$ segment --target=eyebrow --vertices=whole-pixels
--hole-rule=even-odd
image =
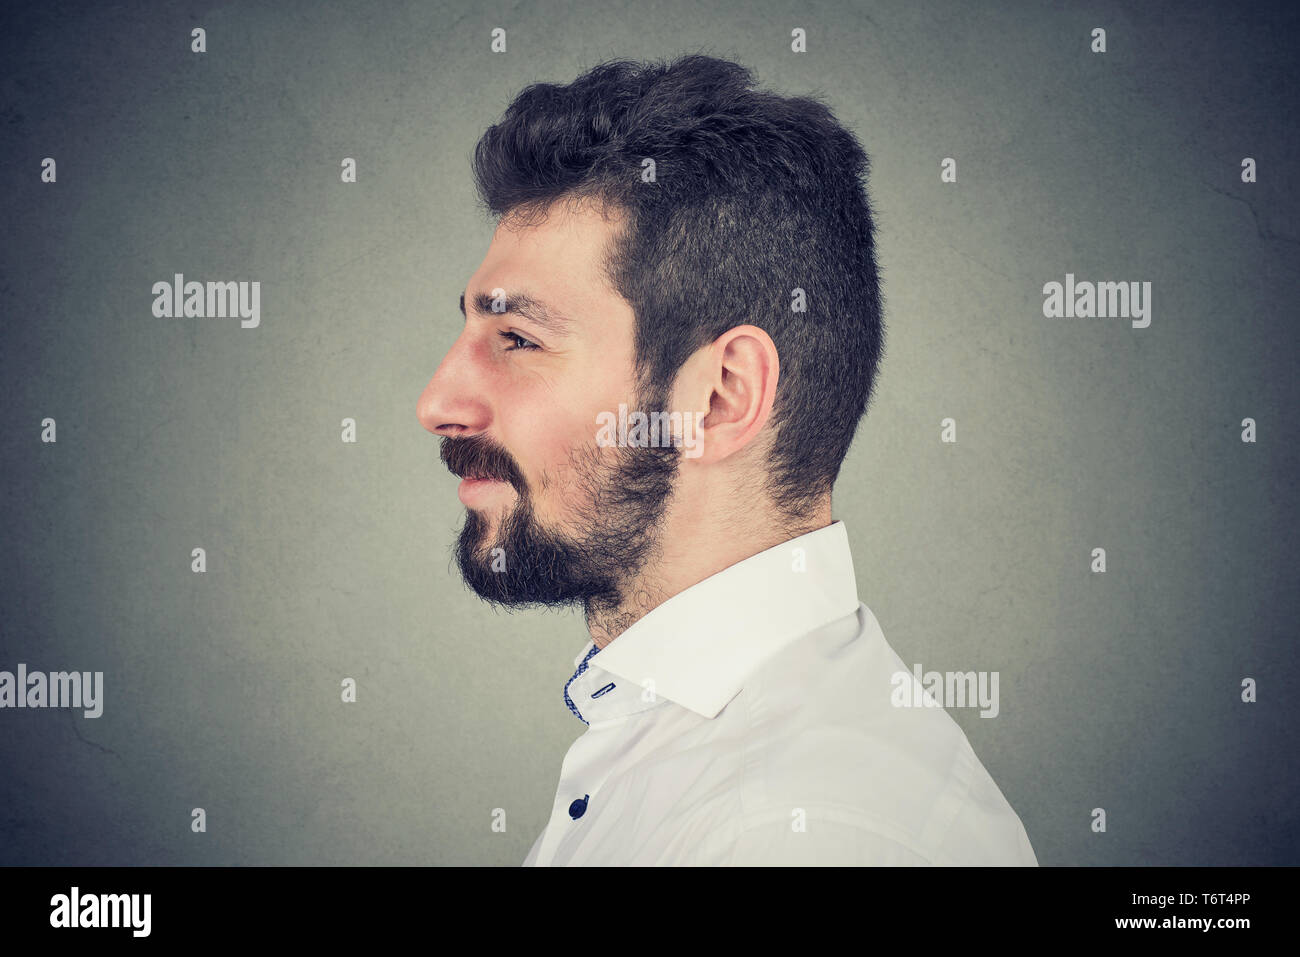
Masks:
[[[551,333],[561,336],[566,335],[571,322],[568,318],[548,306],[541,300],[522,292],[506,296],[497,310],[492,307],[498,302],[498,297],[494,297],[485,292],[481,292],[472,299],[476,314],[486,316],[496,316],[508,314],[519,315]],[[465,296],[462,292],[460,299],[460,311],[467,316],[466,311]]]

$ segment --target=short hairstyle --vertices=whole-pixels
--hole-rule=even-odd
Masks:
[[[567,85],[536,83],[524,88],[476,144],[473,166],[480,199],[492,214],[527,219],[559,201],[595,200],[626,215],[626,226],[608,250],[603,267],[612,287],[631,305],[635,318],[636,372],[642,383],[660,390],[672,383],[686,358],[734,326],[751,323],[767,332],[778,350],[781,366],[772,419],[775,427],[767,486],[779,509],[796,516],[833,485],[873,390],[884,334],[871,209],[865,186],[870,162],[860,143],[817,98],[782,96],[755,88],[751,70],[726,60],[693,53],[668,62],[611,61],[597,65]],[[644,160],[654,160],[654,181],[643,181]],[[796,311],[797,289],[803,290],[807,311]]]

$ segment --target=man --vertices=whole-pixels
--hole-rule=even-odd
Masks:
[[[437,436],[468,513],[456,550],[460,571],[480,597],[504,607],[582,605],[590,637],[563,692],[567,707],[589,727],[565,757],[550,819],[524,863],[540,865],[1037,864],[1023,826],[943,708],[895,707],[895,675],[908,672],[857,595],[846,529],[831,517],[831,488],[871,394],[883,338],[865,153],[820,102],[757,91],[746,68],[703,55],[663,64],[603,63],[567,86],[530,85],[478,142],[474,162],[478,190],[500,224],[461,301],[465,327],[419,399],[419,419]]]

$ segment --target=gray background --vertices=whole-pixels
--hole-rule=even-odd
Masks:
[[[702,51],[738,59],[783,93],[821,93],[871,153],[889,335],[879,392],[841,475],[833,505],[850,532],[861,595],[904,660],[940,670],[999,670],[1001,717],[951,711],[1024,823],[1042,864],[1300,864],[1294,752],[1296,451],[1296,14],[1255,5],[899,3],[251,4],[6,6],[0,45],[4,255],[0,265],[3,536],[0,669],[105,671],[104,717],[53,710],[0,711],[0,862],[11,864],[519,864],[546,820],[565,749],[584,730],[560,696],[586,634],[577,614],[495,614],[460,584],[449,550],[464,513],[414,403],[461,327],[456,300],[484,254],[492,225],[477,207],[467,162],[477,137],[528,81],[568,81],[597,61]],[[262,281],[261,328],[226,320],[153,318],[151,285],[181,271],[187,278]],[[1043,318],[1041,287],[1065,277],[1153,282],[1153,323]],[[508,54],[489,53],[491,27],[508,28]],[[1238,701],[1242,676],[1259,680],[1259,703]],[[1109,53],[1088,52],[1092,27],[1107,28]],[[1259,183],[1240,183],[1241,157],[1258,159]],[[358,679],[358,703],[339,702],[341,677]],[[358,159],[359,182],[339,183],[342,157]],[[809,53],[789,52],[793,26],[808,29]],[[940,160],[958,159],[958,184],[939,182]],[[43,417],[58,420],[58,444],[38,441]],[[339,441],[345,416],[359,420],[359,444]],[[1108,549],[1108,573],[1088,571],[1094,546]],[[958,444],[939,443],[943,417],[957,419]],[[189,52],[192,27],[207,29],[208,53]],[[192,547],[208,549],[208,573],[190,572]],[[40,182],[42,157],[57,158],[58,183]],[[1258,444],[1239,441],[1244,416],[1259,422]],[[190,833],[192,807],[207,809],[208,833]],[[1108,833],[1090,832],[1091,808],[1107,809]],[[507,811],[506,833],[489,829],[496,807]]]

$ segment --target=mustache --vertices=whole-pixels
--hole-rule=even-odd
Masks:
[[[443,437],[440,448],[440,459],[453,474],[460,478],[489,479],[509,482],[522,495],[526,494],[526,485],[521,470],[507,451],[482,434],[465,438]]]

